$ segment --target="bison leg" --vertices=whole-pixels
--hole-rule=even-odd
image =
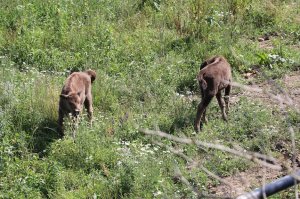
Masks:
[[[226,106],[226,112],[228,115],[229,109],[229,96],[231,89],[231,85],[228,85],[225,89],[225,94],[224,98]]]
[[[208,121],[207,117],[206,116],[206,109],[204,109],[201,119],[201,120],[203,123],[207,123]]]
[[[91,124],[92,124],[93,111],[92,102],[92,97],[91,95],[87,95],[87,96],[84,102],[85,107],[88,113],[88,118]]]
[[[211,100],[212,100],[213,96],[205,96],[201,99],[203,100],[199,103],[197,111],[196,118],[194,126],[195,131],[198,132],[200,131],[200,124],[201,118],[207,107]]]
[[[74,116],[75,115],[71,116],[72,123],[72,127],[71,125],[72,129],[72,133],[73,139],[75,141],[76,136],[76,132],[78,128],[79,122],[79,115],[77,114]]]
[[[206,117],[206,108],[205,108],[202,115],[201,120],[201,125],[203,123],[207,123],[208,121]],[[202,98],[204,98],[204,91],[202,87],[200,85],[200,89]],[[201,129],[201,126],[200,127]]]
[[[222,97],[221,91],[219,91],[216,95],[217,100],[222,113],[222,116],[225,121],[227,121],[227,116],[225,110],[225,103]]]

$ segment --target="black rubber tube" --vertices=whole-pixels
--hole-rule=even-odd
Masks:
[[[300,181],[296,179],[291,175],[287,175],[275,181],[265,185],[265,186],[261,188],[240,196],[236,198],[239,199],[260,199],[264,198],[264,193],[267,197],[276,193],[293,186],[299,183]],[[297,176],[300,178],[300,170],[296,172],[293,174]]]

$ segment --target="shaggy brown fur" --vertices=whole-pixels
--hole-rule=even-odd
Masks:
[[[92,116],[93,112],[92,101],[91,84],[95,80],[96,76],[95,72],[91,70],[88,70],[84,72],[75,72],[70,75],[67,79],[63,87],[60,95],[59,106],[59,114],[58,123],[59,127],[58,131],[62,137],[64,135],[63,130],[63,119],[65,115],[71,114],[75,119],[83,109],[83,103],[86,109],[87,109],[88,115],[90,122],[92,121]]]
[[[209,104],[215,95],[217,99],[222,112],[222,116],[225,121],[227,121],[227,117],[226,113],[228,113],[229,109],[229,96],[231,88],[230,81],[231,83],[231,69],[230,65],[224,57],[220,56],[215,56],[203,62],[200,67],[200,71],[197,76],[197,80],[198,80],[201,92],[202,99],[198,107],[195,123],[194,127],[196,132],[200,132],[200,126],[202,126],[201,120],[203,122],[207,122],[206,115],[206,109]],[[221,91],[225,88],[225,97],[224,95],[225,102],[222,97]],[[226,112],[225,110],[225,104],[226,103]]]

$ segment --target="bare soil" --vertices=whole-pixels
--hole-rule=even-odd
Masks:
[[[243,90],[239,89],[232,92],[231,102],[234,103],[238,102],[241,96],[246,96],[247,98],[251,98],[255,100],[259,100],[267,106],[273,107],[275,106],[283,108],[283,109],[289,107],[298,111],[300,111],[300,71],[295,71],[285,75],[282,79],[276,81],[272,81],[274,80],[264,82],[259,84],[255,84],[251,83],[250,88],[256,88],[261,89],[264,91],[263,93],[250,91],[251,90]],[[255,79],[255,74],[247,74],[243,75],[248,77],[247,78]],[[271,98],[267,93],[272,94]]]
[[[222,184],[221,184],[215,187],[212,187],[210,191],[214,194],[218,195],[219,196],[228,196],[232,198],[234,198],[244,193],[249,192],[255,189],[260,187],[267,182],[269,182],[283,175],[282,172],[257,166],[258,167],[253,167],[243,172],[239,172],[231,176],[225,178],[222,180],[224,180],[230,185]]]

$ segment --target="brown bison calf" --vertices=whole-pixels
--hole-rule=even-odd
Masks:
[[[93,112],[92,101],[91,84],[95,80],[96,76],[95,72],[91,70],[88,70],[84,72],[75,72],[70,75],[67,79],[63,87],[60,95],[59,106],[58,130],[61,136],[64,136],[63,129],[63,120],[64,116],[71,114],[72,118],[77,118],[83,107],[83,103],[87,110],[90,123],[92,120],[92,116]]]
[[[198,107],[195,123],[194,127],[196,132],[199,132],[203,122],[207,122],[206,115],[206,109],[209,104],[214,96],[216,96],[219,105],[222,112],[222,116],[225,121],[227,121],[227,117],[226,113],[227,112],[228,114],[229,108],[229,96],[231,88],[230,81],[231,83],[231,69],[230,65],[224,57],[220,56],[215,56],[203,62],[200,67],[200,71],[197,76],[197,80],[198,80],[201,92],[202,99]],[[221,91],[225,88],[225,97],[224,95],[225,102],[224,101],[222,97]],[[225,104],[226,102],[226,112],[225,111]],[[201,120],[201,125],[200,123]]]

